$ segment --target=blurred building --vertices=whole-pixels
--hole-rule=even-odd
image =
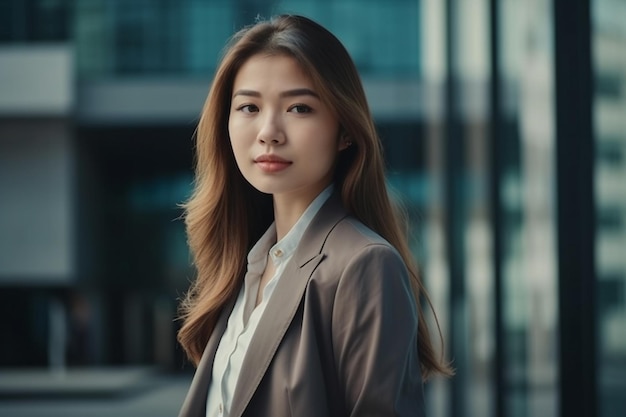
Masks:
[[[0,370],[11,368],[134,365],[156,365],[168,370],[189,370],[176,343],[176,305],[193,276],[179,205],[191,192],[194,130],[223,46],[233,32],[258,18],[291,11],[316,19],[341,39],[359,67],[388,160],[388,181],[409,211],[415,249],[458,376],[449,381],[435,380],[427,385],[429,407],[436,416],[564,416],[564,393],[576,393],[576,386],[563,370],[578,366],[594,388],[589,400],[597,417],[622,416],[626,407],[626,267],[626,3],[619,0],[576,0],[571,7],[589,8],[574,17],[591,23],[578,33],[594,53],[584,61],[592,79],[565,74],[559,52],[575,50],[581,38],[561,39],[565,15],[553,12],[561,1],[417,0],[370,1],[348,0],[285,1],[269,0],[0,0],[0,332]],[[561,113],[574,105],[559,88],[561,81],[589,87],[590,94],[578,98],[589,106],[590,135],[572,136],[570,151],[561,131]],[[594,186],[582,197],[594,210],[569,216],[581,202],[567,199],[561,191],[577,184],[578,177],[565,175],[570,159],[585,144],[594,150],[576,157],[592,169],[587,177]],[[592,272],[564,277],[567,266],[593,262]],[[579,365],[567,352],[589,352],[590,369]],[[578,297],[576,284],[593,289],[572,309],[566,301]],[[593,249],[575,257],[566,249],[583,247],[586,241]],[[594,334],[585,340],[576,339],[578,326]],[[575,117],[571,126],[586,126]],[[591,321],[581,325],[579,313]],[[580,238],[570,240],[569,230]]]

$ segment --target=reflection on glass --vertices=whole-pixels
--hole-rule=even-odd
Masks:
[[[596,238],[597,313],[598,353],[598,369],[599,417],[623,416],[626,406],[626,311],[626,188],[624,182],[626,175],[626,95],[626,2],[617,0],[594,0],[592,4],[592,32],[593,68],[595,85],[594,118],[596,149],[595,172],[595,191],[597,219]]]
[[[554,138],[552,98],[553,82],[551,2],[546,0],[523,2],[509,0],[502,3],[501,27],[502,71],[505,85],[504,110],[508,129],[502,145],[507,158],[503,165],[504,172],[501,184],[503,214],[503,308],[505,380],[507,387],[505,406],[507,416],[545,416],[556,415],[558,386],[557,375],[557,293],[554,203]]]
[[[225,43],[234,31],[254,22],[257,17],[266,18],[279,13],[296,13],[303,14],[318,21],[338,36],[350,52],[362,73],[391,74],[410,77],[418,74],[420,53],[419,22],[420,1],[412,0],[397,0],[389,2],[349,0],[335,1],[309,1],[193,0],[177,2],[162,2],[155,8],[152,0],[82,0],[75,5],[74,31],[78,60],[78,72],[83,78],[108,75],[175,74],[207,75],[212,73]]]
[[[493,416],[494,395],[492,381],[492,367],[495,351],[494,328],[494,287],[492,263],[492,231],[490,222],[488,186],[489,126],[488,98],[489,94],[489,5],[487,0],[456,1],[456,46],[455,51],[458,55],[456,74],[459,86],[460,117],[463,131],[462,135],[464,146],[463,191],[465,224],[464,236],[457,237],[464,240],[465,274],[465,298],[462,327],[466,329],[462,339],[456,339],[465,344],[465,374],[463,379],[465,404],[462,408],[464,416]]]
[[[424,169],[428,182],[426,202],[420,223],[421,238],[423,248],[421,260],[425,283],[432,301],[435,306],[442,333],[447,341],[445,347],[450,358],[449,327],[449,290],[448,257],[445,244],[444,159],[443,150],[445,115],[444,101],[445,63],[445,9],[444,2],[437,0],[422,0],[420,7],[419,36],[421,44],[421,82],[423,95],[415,98],[424,106],[422,111],[424,146]],[[429,411],[433,416],[449,416],[450,381],[435,379],[426,385],[427,403]],[[431,327],[435,328],[435,324],[431,319]]]

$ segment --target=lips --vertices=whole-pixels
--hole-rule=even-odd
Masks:
[[[268,154],[264,154],[254,159],[254,161],[260,169],[266,172],[277,172],[285,169],[290,166],[292,162],[280,157],[276,155]]]

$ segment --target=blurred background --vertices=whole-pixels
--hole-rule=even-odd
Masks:
[[[303,14],[325,25],[345,44],[359,68],[386,153],[389,184],[410,211],[413,248],[432,299],[457,376],[450,380],[435,379],[426,385],[430,417],[626,416],[626,0],[617,0],[31,0],[0,0],[0,416],[176,416],[193,373],[175,340],[177,303],[193,276],[179,204],[191,194],[193,133],[223,46],[232,32],[263,17],[287,11]]]

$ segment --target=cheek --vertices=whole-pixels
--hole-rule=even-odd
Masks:
[[[339,140],[334,131],[328,130],[323,133],[323,141],[318,134],[313,136],[314,139],[311,144],[311,148],[310,152],[317,155],[317,157],[332,163],[336,158],[339,151]]]
[[[230,144],[234,151],[236,151],[241,148],[241,128],[237,126],[236,122],[232,120],[229,120],[228,129],[228,133]]]
[[[235,140],[234,141],[231,136],[231,139],[230,144],[236,161],[238,165],[241,165],[241,163],[244,159],[244,150],[239,141]]]
[[[241,161],[243,157],[243,153],[241,141],[237,139],[236,132],[233,132],[230,128],[229,131],[229,138],[228,140],[237,165],[240,165]]]
[[[228,127],[228,131],[231,142],[235,147],[235,145],[239,146],[243,143],[249,142],[253,138],[255,137],[254,125],[248,121],[236,117],[229,120]]]
[[[236,134],[236,130],[234,127],[234,121],[231,119],[233,118],[229,118],[227,129],[227,130],[231,144],[233,143],[233,134],[237,135]]]

